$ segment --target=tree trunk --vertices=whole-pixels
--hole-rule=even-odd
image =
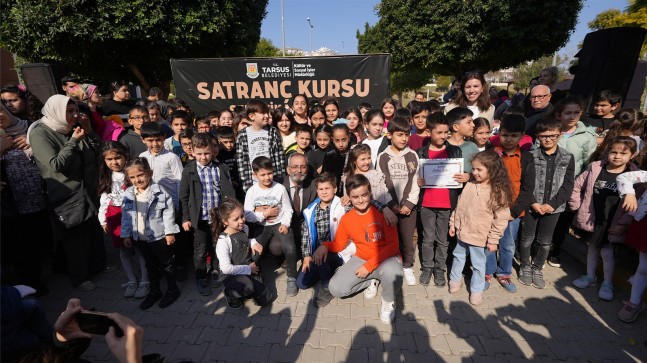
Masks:
[[[143,89],[146,93],[144,97],[148,96],[148,93],[151,87],[144,76],[139,69],[137,65],[133,64],[128,64],[129,67],[134,75],[140,83]]]

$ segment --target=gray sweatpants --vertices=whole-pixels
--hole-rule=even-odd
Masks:
[[[403,281],[403,270],[402,261],[399,256],[390,257],[385,260],[365,279],[360,278],[355,275],[356,270],[366,262],[366,261],[353,255],[350,260],[336,270],[329,284],[329,290],[332,295],[339,298],[348,296],[368,287],[371,279],[376,279],[381,282],[382,290],[382,299],[386,302],[393,302],[397,293],[401,290]]]

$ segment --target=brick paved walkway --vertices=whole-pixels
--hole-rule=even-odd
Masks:
[[[104,311],[115,311],[128,316],[145,329],[143,348],[144,353],[161,353],[170,363],[183,360],[202,361],[253,362],[437,362],[525,361],[530,359],[545,361],[647,361],[647,312],[632,324],[621,323],[615,316],[626,296],[619,293],[613,303],[597,299],[597,289],[578,290],[570,284],[584,270],[583,266],[566,256],[563,270],[546,266],[545,271],[548,287],[543,290],[518,285],[518,294],[508,294],[496,283],[485,294],[484,303],[478,307],[470,306],[466,289],[451,297],[446,288],[415,286],[405,286],[397,304],[396,321],[390,326],[380,322],[378,312],[380,299],[366,300],[361,293],[351,298],[333,300],[329,306],[319,309],[312,305],[313,290],[301,291],[295,298],[285,299],[285,271],[279,268],[275,273],[278,298],[271,306],[262,309],[248,302],[242,310],[233,311],[227,306],[220,288],[209,298],[197,294],[192,278],[180,284],[182,295],[176,303],[163,311],[156,306],[145,312],[138,310],[139,300],[123,298],[122,283],[126,281],[123,271],[99,275],[95,280],[99,288],[92,292],[83,293],[71,288],[67,279],[60,275],[51,276],[47,282],[53,292],[42,299],[52,322],[64,308],[69,297],[79,297],[84,307]],[[114,361],[101,336],[97,337],[83,357],[93,361]],[[116,254],[111,254],[110,260],[117,264]]]

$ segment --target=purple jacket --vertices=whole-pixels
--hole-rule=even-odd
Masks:
[[[589,165],[586,171],[579,175],[575,181],[574,188],[568,203],[570,210],[577,211],[575,219],[573,223],[576,227],[588,232],[593,232],[595,223],[595,212],[592,198],[594,189],[594,184],[602,169],[608,162],[596,161]],[[632,217],[619,205],[612,221],[608,226],[623,225],[628,225],[631,221]],[[624,236],[609,234],[609,242],[620,243],[624,242]],[[631,171],[639,170],[634,164],[630,162],[629,167]]]

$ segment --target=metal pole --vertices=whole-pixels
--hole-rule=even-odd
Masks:
[[[284,14],[284,2],[285,1],[281,0],[281,16],[282,36],[282,56],[284,57],[286,56],[285,45],[285,33]]]
[[[310,27],[310,52],[312,56],[312,32],[314,27],[311,22],[310,18],[308,16],[307,21]]]

